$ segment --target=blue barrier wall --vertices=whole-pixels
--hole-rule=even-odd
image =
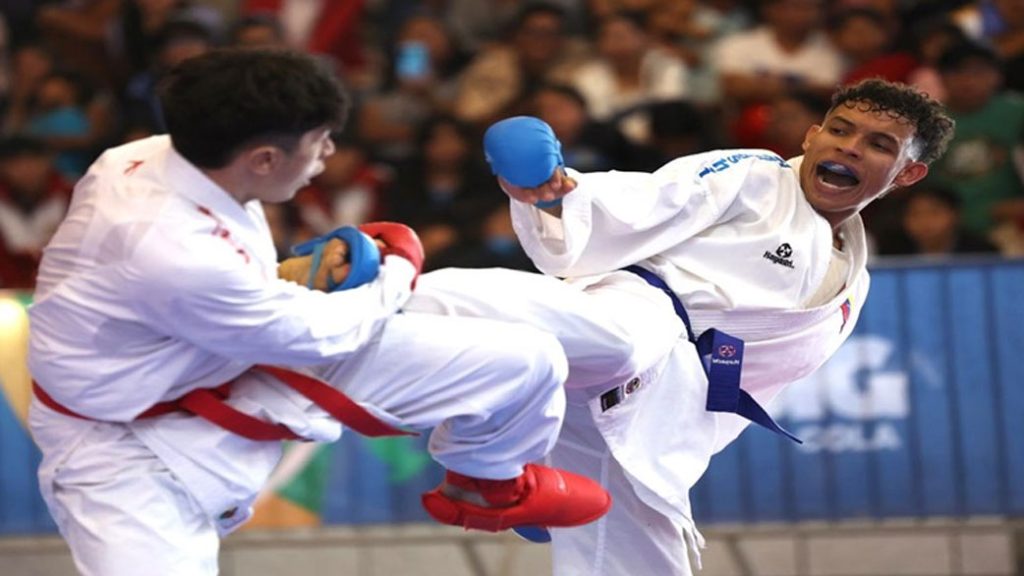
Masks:
[[[702,522],[748,522],[988,515],[1024,516],[1024,261],[876,268],[871,293],[853,336],[827,365],[812,377],[792,385],[771,409],[784,425],[806,441],[800,447],[760,429],[750,429],[716,459],[693,493],[694,512]],[[422,456],[426,438],[372,441],[347,433],[341,442],[327,448],[317,467],[309,467],[278,493],[304,490],[306,504],[326,523],[377,523],[427,520],[419,505],[419,494],[437,483],[441,471]],[[34,475],[39,456],[11,408],[0,404],[0,535],[54,531],[39,496]]]
[[[799,447],[759,430],[748,431],[717,458],[693,494],[695,513],[705,521],[744,522],[985,515],[1024,515],[1024,264],[1019,262],[875,269],[870,296],[854,335],[825,367],[812,377],[790,386],[772,411],[807,444]]]

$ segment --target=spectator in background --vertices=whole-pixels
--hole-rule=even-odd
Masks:
[[[929,183],[945,185],[955,191],[963,201],[963,223],[967,230],[986,237],[990,236],[998,224],[1014,221],[1018,210],[1024,214],[1024,186],[1014,162],[1015,155],[1019,153],[1024,126],[1024,97],[1001,89],[1002,76],[999,57],[990,49],[979,44],[965,43],[950,48],[939,60],[938,67],[947,93],[946,104],[956,123],[956,130],[947,152],[933,167]]]
[[[974,253],[996,253],[996,247],[983,237],[964,229],[960,223],[962,200],[955,192],[945,187],[919,184],[902,192],[901,228],[898,233],[876,239],[879,255],[940,255]]]
[[[123,4],[120,18],[113,31],[112,52],[127,63],[126,79],[152,69],[165,41],[166,29],[178,23],[189,23],[203,28],[211,43],[220,44],[223,39],[224,24],[221,12],[210,6],[209,2],[196,0],[127,0]]]
[[[444,20],[461,46],[475,52],[492,43],[513,25],[518,14],[529,2],[525,0],[445,0]],[[568,30],[576,31],[582,16],[582,2],[578,0],[552,0],[552,4],[561,8],[566,14]]]
[[[652,128],[651,153],[646,163],[641,164],[635,169],[642,171],[653,171],[670,161],[683,156],[711,150],[720,147],[709,128],[715,117],[704,110],[687,101],[677,100],[654,103],[650,110]]]
[[[699,64],[698,47],[711,38],[713,31],[706,21],[700,19],[701,3],[696,0],[662,0],[655,9],[648,12],[648,30],[651,37],[661,48],[674,53],[686,63],[689,68]]]
[[[335,144],[335,153],[324,160],[324,170],[312,179],[311,183],[297,193],[295,200],[298,210],[299,224],[315,236],[326,234],[343,225],[357,226],[366,222],[387,219],[387,209],[385,198],[389,178],[380,167],[370,163],[363,144],[357,140],[338,134],[332,138]]]
[[[114,107],[113,99],[107,90],[80,73],[56,64],[54,53],[41,42],[30,41],[18,47],[12,56],[12,87],[3,108],[2,132],[6,135],[22,134],[43,141],[51,155],[50,159],[65,178],[72,182],[77,179],[99,149],[109,144],[116,134],[120,110]]]
[[[850,9],[865,9],[882,14],[885,18],[894,19],[899,16],[900,8],[900,3],[908,4],[902,0],[836,0],[829,3],[829,8],[836,13],[844,12]]]
[[[583,59],[583,48],[566,38],[566,12],[555,3],[535,2],[526,5],[521,9],[505,42],[488,46],[478,52],[462,73],[452,111],[461,119],[482,128],[495,120],[511,114],[519,107],[526,105],[528,97],[540,85],[548,82],[570,83],[574,72]]]
[[[765,148],[769,146],[765,134],[770,114],[769,103],[781,95],[794,90],[810,91],[826,97],[840,80],[842,72],[842,59],[830,42],[822,25],[824,12],[821,0],[766,0],[760,5],[763,23],[751,30],[724,37],[713,49],[713,66],[719,76],[719,87],[722,97],[723,123],[732,140],[731,145],[746,148]]]
[[[687,96],[687,68],[683,61],[673,54],[658,47],[647,33],[647,13],[622,11],[612,13],[600,22],[597,34],[597,53],[595,58],[577,70],[572,81],[586,101],[589,114],[597,121],[615,123],[626,137],[636,144],[647,144],[650,140],[650,117],[646,106],[652,102],[682,99]]]
[[[660,46],[675,53],[686,63],[688,70],[688,91],[690,100],[705,105],[716,103],[719,97],[717,74],[712,64],[711,48],[720,38],[747,28],[749,24],[749,15],[742,3],[735,0],[715,0],[709,1],[687,0],[661,0],[650,11],[649,30]]]
[[[109,99],[104,95],[97,95],[87,80],[80,75],[67,70],[54,70],[42,79],[32,97],[28,115],[19,131],[44,141],[49,148],[56,152],[55,167],[72,182],[82,175],[111,132],[112,119]]]
[[[978,0],[966,4],[951,14],[951,20],[967,37],[976,42],[993,48],[1000,57],[1003,64],[1004,81],[1007,88],[1024,93],[1024,3],[1019,0]]]
[[[549,124],[562,144],[562,153],[568,165],[581,166],[580,170],[597,171],[616,169],[630,170],[639,169],[646,165],[644,156],[651,156],[643,153],[648,149],[635,146],[627,140],[615,126],[593,120],[588,113],[586,103],[580,92],[573,87],[561,84],[547,84],[542,86],[533,94],[528,111]]]
[[[5,100],[11,88],[12,72],[10,66],[12,47],[10,32],[5,14],[0,9],[0,100]]]
[[[479,136],[470,125],[446,115],[440,115],[432,118],[421,127],[416,142],[417,154],[398,168],[395,188],[390,203],[395,219],[413,227],[419,235],[428,259],[442,251],[474,241],[479,237],[479,228],[483,215],[492,205],[496,189],[493,179],[482,158],[475,151]]]
[[[416,15],[403,22],[391,51],[389,80],[383,90],[366,98],[359,110],[357,128],[361,140],[371,148],[375,160],[397,165],[405,161],[414,153],[414,140],[419,125],[438,112],[447,112],[455,96],[456,86],[455,76],[463,61],[460,51],[438,18],[425,15]]]
[[[426,262],[425,271],[451,267],[460,268],[491,268],[495,267],[533,272],[537,271],[532,262],[521,246],[512,225],[509,203],[500,198],[490,210],[485,212],[478,237],[469,240],[462,245],[454,246],[437,254]]]
[[[824,95],[830,94],[841,77],[842,69],[841,57],[829,40],[823,29],[823,8],[821,0],[766,0],[761,3],[763,24],[751,30],[724,37],[714,49],[714,65],[718,72],[723,96],[741,104],[770,101],[781,94],[798,88],[818,92]]]
[[[36,24],[46,44],[53,49],[63,66],[78,70],[98,82],[115,89],[123,81],[125,65],[117,57],[110,43],[110,33],[123,9],[124,0],[84,0],[80,2],[50,3],[40,8],[36,14]]]
[[[55,66],[54,56],[42,43],[28,43],[19,47],[13,52],[11,60],[12,77],[10,90],[5,101],[3,133],[14,133],[23,129],[36,93],[44,80],[51,74]]]
[[[166,130],[156,91],[158,85],[164,76],[177,64],[189,58],[205,53],[214,46],[213,40],[207,28],[199,23],[187,21],[176,21],[166,25],[160,33],[151,68],[131,78],[128,83],[124,95],[124,120],[128,125],[149,126],[156,132],[162,132]]]
[[[272,15],[281,23],[286,43],[292,48],[330,57],[337,71],[352,88],[361,90],[370,85],[374,78],[363,42],[363,23],[366,7],[366,0],[241,0],[240,13],[246,15],[262,13]]]
[[[49,44],[54,47],[63,64],[86,75],[102,88],[120,92],[127,79],[150,68],[162,30],[169,23],[184,20],[199,23],[207,28],[210,34],[217,34],[222,26],[221,13],[203,3],[186,0],[82,0],[45,6],[38,13],[38,26]]]
[[[846,72],[842,79],[842,84],[854,84],[868,78],[881,78],[896,82],[907,83],[911,74],[918,66],[918,61],[911,53],[893,50],[898,23],[885,13],[871,8],[851,8],[839,12],[834,18],[832,24],[832,38],[835,45],[846,61]]]
[[[36,14],[40,7],[47,0],[15,0],[0,3],[0,10],[5,25],[7,37],[7,48],[21,46],[36,39],[37,31],[35,27],[35,20]]]
[[[256,13],[243,16],[236,20],[228,33],[228,42],[231,46],[260,48],[275,47],[287,47],[283,29],[280,22],[274,15],[267,13]]]
[[[714,37],[719,38],[749,28],[752,18],[748,8],[749,3],[742,0],[701,0],[701,9],[699,13],[703,14],[702,18],[709,22],[714,31]]]
[[[766,137],[770,149],[786,159],[803,155],[802,145],[809,128],[819,122],[823,118],[829,107],[829,100],[807,91],[795,91],[776,98],[771,105]]]
[[[1024,94],[1024,3],[1019,0],[998,0],[994,2],[1001,16],[1003,28],[992,36],[991,40],[995,49],[1003,60],[1007,87]]]
[[[624,11],[632,11],[637,12],[652,13],[663,8],[662,0],[586,0],[588,21],[588,29],[594,29],[607,17],[617,12]]]
[[[913,85],[935,99],[944,102],[947,94],[937,67],[938,59],[952,46],[966,42],[966,37],[960,28],[943,15],[928,18],[911,26],[910,31],[913,52],[919,63],[918,68],[913,71],[908,79],[909,83]]]
[[[994,45],[1006,33],[1016,26],[1020,24],[1020,19],[1024,17],[1024,9],[1019,0],[975,0],[968,2],[961,2],[962,6],[951,13],[952,21],[973,41],[988,45]]]
[[[69,202],[72,186],[55,168],[53,155],[40,140],[18,136],[0,139],[0,288],[30,289],[34,287],[36,273],[43,249],[64,217]]]

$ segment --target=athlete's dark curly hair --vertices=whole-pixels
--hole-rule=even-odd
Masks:
[[[841,105],[869,112],[884,112],[895,118],[903,119],[915,127],[915,139],[920,150],[918,160],[929,164],[943,155],[954,132],[954,122],[947,114],[941,104],[916,89],[904,84],[890,82],[879,79],[867,79],[854,85],[841,88],[833,96],[829,113]]]

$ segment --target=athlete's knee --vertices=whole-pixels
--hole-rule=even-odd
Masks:
[[[685,335],[685,327],[672,316],[666,322],[663,318],[656,321],[642,323],[635,321],[626,322],[607,332],[600,350],[603,365],[607,367],[607,376],[616,378],[631,377],[648,370],[662,361],[673,349],[680,337]]]
[[[447,268],[433,271],[420,276],[416,289],[404,307],[405,311],[452,316],[479,317],[494,317],[490,308],[492,303],[501,298],[496,287],[501,285],[496,280],[492,270]]]
[[[595,368],[599,367],[603,377],[614,379],[631,376],[643,370],[637,340],[634,334],[627,330],[606,330],[600,339],[595,339],[594,344],[586,350],[586,354],[594,360],[589,363]]]
[[[561,387],[564,383],[568,375],[568,361],[565,352],[557,336],[541,330],[531,329],[532,355],[531,365],[538,377],[550,385]]]
[[[502,372],[518,374],[521,386],[528,387],[538,392],[548,389],[557,389],[563,385],[568,375],[568,362],[562,346],[556,337],[550,333],[522,324],[509,326],[506,354],[498,362],[504,365],[499,368]]]

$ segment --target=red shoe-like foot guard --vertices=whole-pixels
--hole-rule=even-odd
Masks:
[[[496,532],[519,526],[568,527],[586,524],[603,516],[611,508],[611,496],[596,482],[588,478],[559,469],[533,464],[527,464],[522,475],[514,479],[501,481],[477,479],[448,471],[445,478],[448,483],[468,491],[477,492],[494,507],[485,507],[452,498],[442,493],[441,486],[422,495],[422,503],[427,512],[440,523],[487,531]]]

